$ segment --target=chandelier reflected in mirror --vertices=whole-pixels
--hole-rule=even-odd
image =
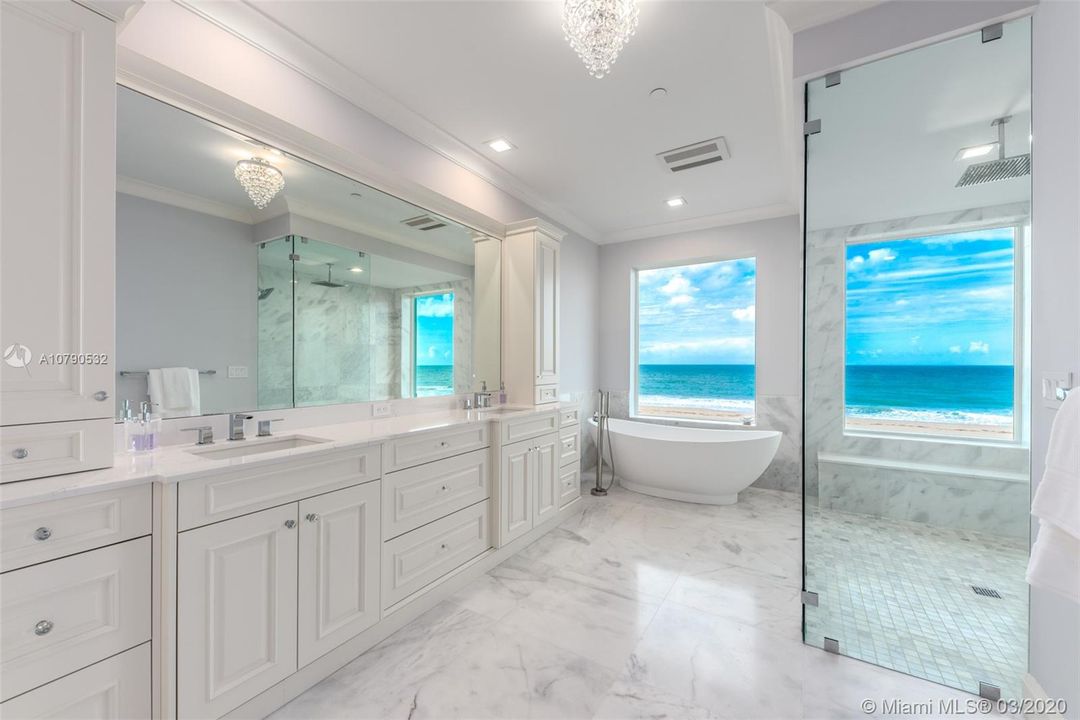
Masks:
[[[638,22],[638,9],[635,0],[565,0],[563,11],[563,30],[568,42],[584,63],[592,77],[601,78],[608,74],[624,46],[635,33]]]
[[[238,161],[234,171],[235,177],[258,209],[265,209],[273,199],[283,188],[285,183],[283,172],[267,161],[256,157]]]

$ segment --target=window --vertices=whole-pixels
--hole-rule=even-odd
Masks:
[[[755,411],[755,315],[756,259],[747,258],[636,271],[637,311],[635,415],[715,421],[742,422],[753,418]]]
[[[453,369],[454,300],[453,292],[440,292],[433,294],[418,295],[413,298],[414,335],[413,350],[413,385],[415,398],[454,394]]]
[[[846,256],[846,332],[845,411],[847,429],[1007,439],[1017,438],[1018,348],[1022,346],[1017,327],[1017,228],[1005,227],[968,232],[848,245]]]

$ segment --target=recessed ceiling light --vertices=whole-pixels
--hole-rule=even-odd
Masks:
[[[486,143],[490,148],[496,152],[501,153],[515,148],[515,146],[507,140],[503,138],[497,138],[491,140]]]
[[[359,267],[352,267],[351,266],[350,271],[354,273],[358,273],[363,272],[363,268]]]
[[[996,142],[962,148],[956,155],[955,160],[967,160],[988,155],[998,147]]]
[[[667,200],[666,203],[669,207],[674,208],[684,206],[686,203],[685,197],[679,196],[678,197],[674,197]]]
[[[349,195],[353,198],[359,199],[363,197],[361,193],[357,192],[353,192]]]

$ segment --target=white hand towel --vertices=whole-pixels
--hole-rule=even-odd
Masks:
[[[1080,390],[1070,393],[1058,411],[1052,427],[1046,462],[1046,469],[1032,503],[1032,512],[1040,521],[1039,532],[1029,560],[1027,580],[1031,585],[1048,588],[1080,604]]]
[[[148,370],[148,387],[152,411],[164,417],[181,417],[201,415],[201,408],[199,374],[197,369],[185,368],[163,368]]]

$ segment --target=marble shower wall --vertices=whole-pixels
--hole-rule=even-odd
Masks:
[[[819,500],[823,507],[1025,538],[1028,525],[1028,450],[1022,446],[952,440],[938,441],[928,437],[845,434],[843,399],[844,366],[845,254],[849,241],[968,230],[994,221],[1009,222],[1028,215],[1027,203],[808,232],[806,256],[805,394],[806,398],[806,450],[805,483],[808,502]],[[870,465],[850,465],[844,458],[870,461]],[[840,456],[842,463],[828,461],[828,456]],[[897,467],[898,462],[910,464],[910,468]]]

